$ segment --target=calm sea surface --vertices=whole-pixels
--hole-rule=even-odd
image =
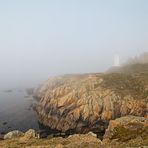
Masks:
[[[2,90],[0,92],[0,133],[5,133],[11,131],[15,129],[20,130],[25,132],[27,130],[31,128],[37,130],[39,129],[39,127],[36,115],[32,108],[32,105],[34,102],[33,98],[30,96],[28,96],[25,90],[16,90],[18,89],[7,92],[6,92]]]

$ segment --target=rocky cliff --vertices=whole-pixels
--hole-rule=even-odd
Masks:
[[[107,127],[108,123],[111,119],[115,119],[126,115],[130,115],[141,116],[146,117],[148,110],[148,92],[145,85],[143,80],[129,74],[115,73],[109,74],[95,74],[73,75],[68,75],[51,78],[40,87],[35,95],[40,99],[36,107],[36,111],[38,116],[39,122],[52,129],[60,131],[69,133],[73,132],[78,133],[85,133],[89,131],[92,131],[96,133],[100,133],[104,132]]]
[[[128,140],[139,138],[139,137],[143,139],[147,139],[148,135],[148,119],[144,118],[145,117],[140,117],[128,115],[129,116],[123,116],[125,117],[118,118],[115,120],[111,120],[107,129],[105,133],[103,141],[105,142],[110,141],[117,140],[115,141],[125,142],[130,141]]]
[[[134,147],[139,148],[143,147],[146,148],[148,145],[148,119],[141,117],[134,116],[128,115],[130,116],[126,116],[109,121],[109,125],[106,131],[102,141],[98,138],[96,134],[90,132],[86,134],[76,134],[70,135],[64,138],[60,137],[54,137],[50,135],[46,138],[42,139],[36,131],[30,128],[27,132],[23,133],[20,131],[15,130],[8,133],[4,135],[4,136],[0,141],[0,147],[3,148],[9,148],[7,147],[18,148],[22,147],[29,148],[121,148]]]

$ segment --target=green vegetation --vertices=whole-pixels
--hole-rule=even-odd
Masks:
[[[143,129],[142,127],[143,126],[139,124],[141,123],[133,123],[135,124],[134,126],[138,127],[138,128],[131,130],[130,131],[122,126],[119,126],[115,128],[113,132],[114,132],[114,134],[112,138],[113,139],[117,139],[122,142],[124,142],[135,138],[139,136],[141,136],[142,140],[143,139],[147,138],[148,131],[148,127]]]
[[[121,67],[114,69],[114,68],[110,70],[109,69],[109,73],[117,73],[128,74],[133,76],[137,78],[140,78],[144,83],[148,85],[148,64],[128,64],[130,65],[125,65]]]
[[[123,97],[127,95],[131,95],[133,98],[138,99],[143,99],[147,97],[148,95],[148,91],[145,90],[145,87],[143,81],[129,74],[115,73],[109,73],[111,74],[107,74],[103,75],[104,80],[102,84],[103,87],[108,88],[115,91],[117,94],[122,96]]]

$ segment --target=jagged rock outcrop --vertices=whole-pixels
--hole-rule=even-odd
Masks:
[[[148,111],[148,93],[142,81],[137,78],[127,74],[85,74],[83,75],[69,75],[56,77],[50,79],[41,86],[37,91],[36,95],[40,100],[36,107],[36,111],[38,116],[39,122],[53,129],[63,132],[67,132],[84,133],[91,131],[98,133],[104,132],[107,127],[108,122],[113,119],[127,115],[146,116]]]
[[[108,141],[108,142],[112,140],[121,141],[119,142],[124,142],[128,141],[132,139],[135,139],[139,137],[143,139],[147,139],[148,137],[148,119],[143,117],[129,116],[124,116],[126,117],[122,117],[115,120],[111,120],[109,124],[108,128],[105,133],[104,137],[104,141]]]
[[[36,138],[37,136],[37,134],[35,130],[33,129],[29,129],[26,133],[25,131],[24,137],[27,139]]]
[[[60,137],[52,138],[47,138],[41,139],[33,138],[25,139],[21,139],[25,137],[19,137],[12,139],[6,140],[2,140],[0,143],[0,147],[2,148],[6,148],[10,147],[17,148],[23,147],[24,148],[85,148],[102,148],[102,144],[101,140],[97,138],[92,135],[88,134],[75,134],[65,138]]]
[[[100,140],[95,133],[91,132],[90,132],[86,134],[74,134],[64,138],[60,137],[53,137],[43,138],[37,137],[36,133],[38,133],[36,131],[32,129],[28,130],[25,134],[17,136],[16,135],[8,139],[2,140],[0,142],[0,147],[13,147],[18,148],[22,147],[35,148],[39,147],[40,148],[49,148],[47,147],[54,148],[79,148],[77,147],[86,148],[115,148],[136,147],[147,147],[148,145],[148,119],[143,117],[129,115],[113,120],[111,120],[107,129],[104,136],[103,141]]]
[[[12,131],[8,133],[5,135],[4,134],[4,139],[11,139],[23,136],[25,134],[22,132],[17,130],[13,130],[15,131]]]

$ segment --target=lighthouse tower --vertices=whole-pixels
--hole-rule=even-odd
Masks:
[[[119,67],[120,66],[120,62],[119,55],[115,55],[114,58],[114,67]]]

